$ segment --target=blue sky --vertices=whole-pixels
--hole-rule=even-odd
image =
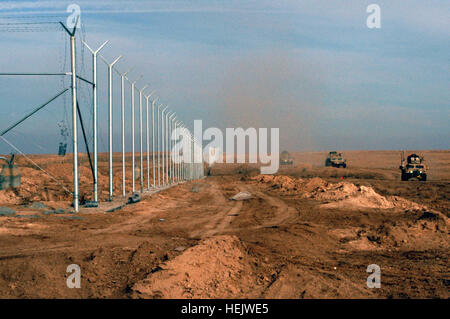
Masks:
[[[187,123],[203,118],[204,127],[280,127],[281,148],[293,150],[364,149],[448,149],[450,138],[450,80],[449,76],[450,30],[449,20],[450,6],[449,1],[300,1],[194,1],[167,0],[161,1],[0,1],[0,23],[23,21],[43,21],[42,15],[59,15],[51,20],[65,19],[67,4],[76,3],[81,7],[82,30],[78,33],[94,48],[106,40],[111,40],[102,53],[109,61],[120,54],[125,55],[116,68],[123,71],[135,65],[130,77],[145,76],[138,86],[148,83],[169,106]],[[4,32],[0,33],[3,50],[0,54],[0,72],[68,71],[67,36],[61,32]],[[4,127],[69,84],[68,79],[5,78],[0,79],[0,128]],[[10,134],[9,138],[29,152],[53,152],[59,140],[57,121],[65,120],[70,125],[70,105],[68,95]],[[106,141],[106,69],[100,60],[99,111],[101,140]],[[381,8],[381,29],[368,29],[366,25],[366,6],[376,2]],[[91,58],[78,42],[80,73],[89,78]],[[84,86],[80,91],[80,101],[87,120],[90,115],[90,90]],[[114,79],[115,110],[119,108],[120,98],[119,78]],[[0,144],[0,152],[9,152],[9,147]],[[119,133],[119,111],[114,125]],[[106,149],[102,141],[99,147]]]

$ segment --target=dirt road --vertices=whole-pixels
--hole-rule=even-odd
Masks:
[[[450,277],[449,267],[448,220],[444,214],[432,213],[426,209],[390,208],[380,208],[371,194],[359,190],[345,195],[347,202],[329,209],[326,204],[342,201],[336,197],[340,186],[320,179],[299,179],[283,176],[276,180],[266,180],[256,177],[236,176],[215,176],[199,181],[186,183],[147,197],[140,202],[111,213],[85,211],[70,219],[73,215],[39,215],[34,218],[0,217],[0,296],[10,298],[24,297],[127,298],[378,298],[434,297],[448,298]],[[82,272],[82,285],[80,289],[69,289],[66,285],[66,267],[71,264],[79,264]],[[381,266],[382,289],[369,289],[366,284],[367,268],[371,263]],[[371,207],[346,207],[348,199],[371,195],[360,203],[371,203]],[[230,201],[230,197],[243,190],[252,193],[252,198],[244,201]],[[387,200],[404,203],[397,199],[383,196]]]

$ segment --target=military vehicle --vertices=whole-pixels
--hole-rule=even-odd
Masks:
[[[410,155],[405,159],[404,153],[402,151],[401,156],[401,165],[398,167],[401,171],[401,181],[415,180],[426,181],[427,177],[427,172],[426,174],[427,168],[424,162],[424,158],[414,153]]]
[[[280,164],[283,165],[291,165],[293,164],[293,160],[291,156],[288,151],[283,151],[280,155]]]
[[[339,153],[335,151],[330,151],[332,152],[329,152],[325,161],[325,166],[340,167],[347,168],[346,159],[344,159],[342,153]]]
[[[21,176],[19,170],[17,166],[13,164],[14,160],[14,154],[12,154],[9,159],[0,155],[0,159],[6,163],[0,165],[0,190],[11,188],[9,187],[15,188],[20,186],[21,180]]]

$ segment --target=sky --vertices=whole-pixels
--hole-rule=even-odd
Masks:
[[[335,149],[341,150],[400,149],[449,149],[450,133],[450,18],[450,1],[391,0],[387,1],[263,0],[247,1],[243,0],[88,1],[0,1],[0,72],[70,72],[68,37],[57,25],[11,25],[18,22],[67,21],[67,5],[75,3],[81,7],[81,29],[77,30],[77,71],[88,80],[92,78],[91,67],[92,57],[79,40],[83,39],[92,47],[99,47],[106,39],[110,41],[100,53],[109,61],[123,54],[115,68],[121,73],[133,67],[129,74],[130,80],[144,75],[137,85],[138,89],[148,83],[152,91],[190,127],[195,119],[203,119],[203,127],[256,127],[280,127],[280,149],[312,151]],[[0,131],[71,84],[68,77],[14,77],[0,76]],[[5,136],[26,153],[55,152],[61,139],[58,125],[71,126],[70,93],[51,104]],[[107,70],[104,63],[99,59],[99,151],[107,151]],[[79,83],[79,97],[89,142],[92,141],[92,124],[91,89],[85,83]],[[114,124],[114,149],[120,151],[120,77],[115,73],[113,78]],[[369,29],[366,24],[368,4],[377,3],[381,10],[381,29]],[[130,86],[126,83],[126,119],[127,141],[130,137]],[[54,31],[13,32],[19,27],[51,26]],[[0,153],[10,153],[10,147],[0,141]],[[136,117],[140,107],[137,99]]]

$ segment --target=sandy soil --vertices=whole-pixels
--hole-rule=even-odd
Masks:
[[[427,151],[425,155],[432,169],[428,182],[400,182],[397,166],[398,152],[390,151],[348,152],[349,169],[322,168],[325,152],[296,154],[294,167],[283,167],[277,176],[262,176],[252,167],[240,165],[216,165],[212,170],[212,176],[202,180],[184,183],[151,195],[144,196],[142,201],[109,213],[102,207],[98,209],[85,208],[77,215],[70,214],[69,197],[62,189],[29,166],[22,189],[0,192],[0,205],[14,209],[17,216],[0,216],[0,297],[9,298],[313,298],[449,298],[450,271],[449,266],[449,236],[450,151]],[[70,188],[70,160],[35,158],[47,164],[45,168],[63,176]],[[81,265],[82,283],[80,290],[66,287],[66,267],[71,264]],[[371,263],[381,266],[381,289],[370,289],[366,286],[367,268]],[[241,190],[253,194],[250,199],[242,201],[229,200]],[[89,196],[89,170],[85,165],[83,191]],[[120,169],[118,166],[117,193],[121,192]],[[40,202],[48,207],[31,206],[30,202]],[[49,208],[64,208],[59,214]],[[119,198],[108,206],[122,203]]]

